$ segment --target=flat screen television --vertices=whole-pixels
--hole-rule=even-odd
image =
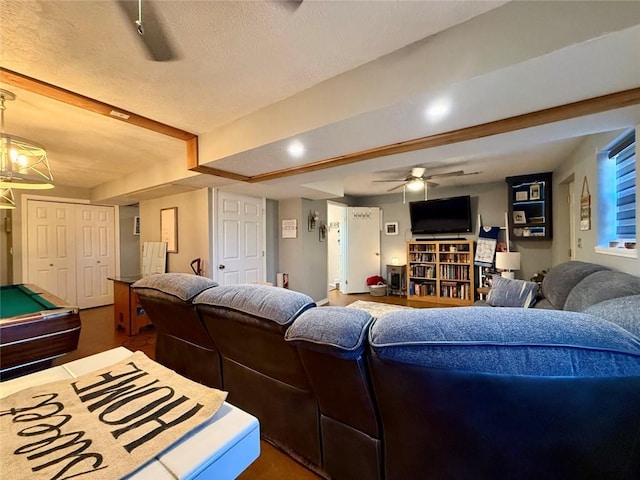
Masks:
[[[470,201],[470,195],[413,202],[409,203],[410,211],[411,229],[413,234],[433,234],[464,233],[472,231],[472,223]]]

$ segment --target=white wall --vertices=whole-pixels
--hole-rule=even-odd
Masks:
[[[139,202],[141,227],[140,246],[147,241],[160,241],[160,211],[164,208],[177,207],[178,253],[168,253],[167,272],[173,272],[192,273],[190,266],[191,261],[198,257],[202,259],[203,276],[211,277],[210,248],[211,243],[210,212],[209,192],[206,187],[195,191]]]
[[[141,273],[140,242],[140,235],[133,235],[134,221],[135,217],[139,215],[139,208],[136,204],[135,206],[120,206],[118,210],[120,227],[119,236],[120,258],[120,276],[128,276],[137,275]]]

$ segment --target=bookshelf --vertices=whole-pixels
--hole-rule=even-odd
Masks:
[[[407,297],[411,300],[457,305],[472,305],[475,297],[474,290],[474,246],[473,241],[461,240],[446,240],[441,241],[407,241]]]

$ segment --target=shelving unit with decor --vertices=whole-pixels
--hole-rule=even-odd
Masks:
[[[515,241],[526,240],[552,240],[552,172],[545,173],[508,177],[504,180],[508,183],[508,222],[511,239]]]
[[[471,305],[474,301],[474,241],[460,240],[441,241],[407,241],[407,296],[409,300],[458,305]]]

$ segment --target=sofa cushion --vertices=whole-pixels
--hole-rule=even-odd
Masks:
[[[578,283],[569,294],[565,303],[564,310],[578,311],[582,311],[591,306],[606,300],[621,297],[640,294],[640,277],[636,277],[625,273],[609,270],[605,270],[591,274]]]
[[[600,317],[612,322],[624,328],[640,339],[640,295],[629,296],[606,300],[591,306],[585,309],[584,313]]]
[[[499,276],[494,276],[493,280],[493,284],[489,292],[487,299],[487,304],[500,307],[521,307],[528,308],[534,304],[536,300],[536,294],[539,286],[534,282],[506,278]]]
[[[640,340],[622,328],[608,321],[582,313],[505,307],[499,308],[460,307],[423,309],[389,313],[373,321],[368,338],[373,355],[383,359],[438,369],[455,369],[469,372],[520,375],[550,376],[594,377],[640,375]]]
[[[542,292],[544,296],[555,309],[563,309],[567,298],[572,289],[584,278],[593,273],[602,270],[607,270],[607,267],[596,264],[578,261],[570,261],[558,265],[554,267],[548,272],[543,281],[542,288]]]
[[[205,291],[194,299],[192,303],[214,306],[238,311],[274,322],[279,325],[288,325],[298,316],[307,309],[316,305],[311,297],[296,291],[266,285],[250,284],[222,286]]]
[[[286,340],[298,346],[321,352],[329,351],[342,358],[356,358],[361,355],[364,347],[369,325],[372,320],[371,315],[366,311],[353,308],[327,306],[308,310],[298,317],[288,329],[285,336]]]
[[[183,273],[163,273],[147,276],[137,281],[131,286],[138,292],[144,290],[144,294],[148,296],[160,296],[164,294],[172,296],[184,301],[189,301],[204,290],[217,286],[216,282],[206,277]]]

